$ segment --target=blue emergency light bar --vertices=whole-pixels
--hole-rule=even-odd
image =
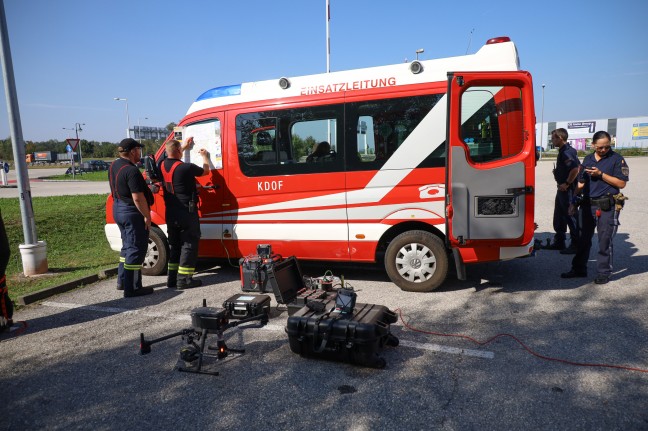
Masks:
[[[230,96],[241,95],[241,84],[236,84],[238,85],[233,85],[217,87],[206,91],[197,98],[195,102],[199,101],[213,98]]]

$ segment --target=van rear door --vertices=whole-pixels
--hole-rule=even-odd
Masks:
[[[533,240],[534,216],[535,118],[533,104],[532,81],[529,72],[456,72],[448,74],[448,120],[446,146],[447,150],[446,190],[447,238],[451,247],[507,246],[512,247],[529,244]]]

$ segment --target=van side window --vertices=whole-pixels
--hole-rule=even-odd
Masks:
[[[461,132],[463,141],[467,148],[470,161],[477,163],[481,163],[498,160],[516,155],[522,150],[524,142],[522,101],[521,91],[518,87],[504,86],[506,87],[472,87],[461,95],[461,119],[462,123]]]
[[[429,95],[351,103],[347,104],[347,150],[348,170],[371,170],[380,169],[385,162],[391,157],[443,96],[442,94]],[[445,166],[445,154],[441,153],[434,157],[428,157],[422,162],[425,166],[416,163],[412,168],[416,167]],[[434,143],[441,146],[442,142],[431,143],[430,153],[432,152]]]
[[[342,171],[344,166],[342,154],[339,150],[340,137],[342,132],[340,127],[343,109],[342,105],[332,105],[328,106],[313,107],[240,114],[236,117],[236,133],[240,167],[242,172],[249,177],[303,173],[316,173]]]

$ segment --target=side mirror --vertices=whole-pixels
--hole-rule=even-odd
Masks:
[[[147,178],[151,181],[161,181],[161,176],[158,169],[153,155],[148,155],[142,158],[142,159]]]

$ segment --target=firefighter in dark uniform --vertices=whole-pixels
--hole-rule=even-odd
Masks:
[[[199,240],[201,235],[197,204],[196,177],[210,174],[209,153],[204,149],[199,150],[203,160],[203,167],[190,163],[185,163],[180,160],[185,150],[191,148],[193,144],[193,138],[189,137],[183,146],[176,140],[171,140],[166,143],[167,158],[161,163],[160,169],[164,183],[164,193],[166,212],[167,229],[170,252],[168,271],[167,287],[171,288],[184,289],[202,286],[202,281],[193,279],[198,253]]]
[[[593,135],[593,147],[595,152],[586,156],[582,163],[584,168],[579,175],[574,197],[575,204],[580,199],[579,215],[581,227],[581,232],[576,254],[572,261],[572,269],[568,272],[562,273],[561,277],[566,278],[587,277],[587,267],[594,229],[598,232],[599,249],[596,257],[597,269],[596,284],[608,284],[612,270],[613,252],[613,240],[619,225],[619,214],[626,198],[620,192],[629,180],[629,168],[623,157],[611,150],[611,137],[606,131],[599,131]],[[575,213],[575,205],[571,204],[570,211]]]
[[[143,145],[131,138],[123,139],[118,147],[119,157],[111,164],[108,175],[113,200],[113,217],[121,232],[122,246],[118,271],[118,289],[124,289],[124,297],[142,296],[153,293],[152,287],[142,287],[141,266],[147,253],[150,223],[150,207],[153,197],[142,175],[136,165],[141,159],[141,149]]]
[[[10,329],[13,324],[12,315],[13,317],[13,304],[9,296],[6,281],[6,274],[5,272],[9,261],[10,253],[10,248],[8,239],[1,212],[0,213],[0,332]]]
[[[568,131],[562,127],[551,132],[551,137],[552,143],[559,151],[555,167],[553,174],[557,184],[557,190],[555,198],[553,221],[553,226],[555,233],[552,244],[545,248],[555,250],[561,250],[561,254],[575,254],[578,241],[579,229],[576,218],[568,213],[571,200],[576,184],[575,180],[579,172],[580,162],[577,155],[577,151],[567,142],[568,136]],[[565,243],[567,228],[570,232],[570,244],[568,248]]]

